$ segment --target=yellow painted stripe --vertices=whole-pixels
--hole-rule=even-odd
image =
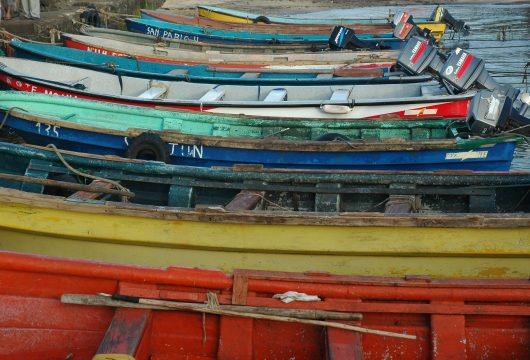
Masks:
[[[252,20],[251,20],[247,18],[243,18],[232,15],[224,14],[217,12],[200,8],[199,7],[198,12],[199,16],[202,17],[208,18],[214,20],[225,21],[227,22],[253,24]]]

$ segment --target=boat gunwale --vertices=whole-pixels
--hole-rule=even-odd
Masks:
[[[468,213],[419,214],[392,214],[363,212],[325,213],[309,212],[305,213],[295,212],[239,211],[232,212],[218,206],[199,207],[195,209],[113,202],[109,201],[80,201],[70,202],[61,197],[32,193],[6,188],[0,188],[0,203],[4,203],[70,212],[112,215],[127,217],[139,217],[159,220],[227,223],[236,224],[261,225],[286,225],[366,227],[418,227],[441,228],[478,228],[482,229],[497,228],[515,229],[520,228],[526,228],[530,226],[530,214],[506,213],[508,214]]]

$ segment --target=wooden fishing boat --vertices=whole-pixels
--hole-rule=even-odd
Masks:
[[[192,42],[196,41],[222,43],[229,44],[272,44],[276,43],[281,44],[313,44],[323,46],[327,46],[331,34],[324,35],[304,34],[276,34],[256,33],[240,31],[219,30],[188,25],[180,25],[163,21],[133,18],[128,18],[126,21],[127,29],[131,31],[163,38],[170,38],[183,40]],[[403,40],[391,36],[383,37],[375,37],[370,34],[360,34],[356,36],[370,46],[375,48],[396,50],[401,48],[404,44]]]
[[[108,154],[196,166],[231,166],[235,164],[258,164],[268,168],[420,170],[460,169],[501,171],[509,170],[517,141],[515,137],[485,138],[469,137],[470,130],[466,123],[452,120],[399,121],[345,120],[332,121],[255,119],[238,116],[214,116],[198,113],[167,112],[37,94],[3,92],[0,96],[0,115],[5,126],[16,131],[26,142],[39,145],[53,143],[63,149],[100,154]],[[282,133],[283,139],[276,138],[275,133]]]
[[[280,17],[265,15],[261,15],[235,10],[212,6],[202,5],[197,7],[199,16],[211,19],[236,23],[255,24],[259,23],[270,24],[299,24],[308,25],[321,24],[343,25],[356,23],[361,24],[387,24],[391,22],[391,17],[385,18],[373,18],[365,19],[359,18],[345,19],[343,18],[307,19],[291,17]],[[423,18],[419,18],[416,20],[422,22],[433,21],[439,21],[443,11],[443,6],[437,6],[429,19]]]
[[[240,268],[286,271],[318,270],[361,275],[385,275],[429,274],[433,276],[499,278],[527,277],[530,252],[529,173],[428,172],[424,173],[388,172],[273,170],[245,167],[214,169],[169,165],[163,163],[63,153],[70,170],[60,161],[54,151],[4,143],[0,143],[1,186],[11,187],[0,189],[1,249],[40,254],[159,266],[179,265],[218,268],[227,271]],[[109,189],[104,181],[87,187],[88,175],[79,176],[70,169],[82,169],[83,173],[118,181],[125,189]],[[121,202],[122,196],[132,196],[129,203]],[[66,193],[58,192],[61,188],[74,190]],[[72,193],[77,190],[96,194]]]
[[[359,69],[388,69],[394,65],[397,55],[396,51],[375,51],[369,54],[362,52],[329,52],[287,53],[280,56],[262,53],[247,53],[243,55],[239,53],[220,51],[204,51],[204,52],[172,47],[165,44],[157,44],[154,40],[149,44],[141,44],[99,37],[74,34],[62,33],[61,36],[64,46],[71,48],[108,55],[127,57],[127,58],[147,61],[178,64],[206,64],[217,67],[242,68],[291,69],[308,69],[312,68],[324,69],[345,67]]]
[[[8,44],[13,50],[13,55],[20,58],[80,66],[91,69],[110,72],[114,74],[144,78],[152,80],[173,81],[177,80],[190,82],[205,83],[252,85],[272,85],[276,86],[287,85],[325,85],[348,84],[382,84],[424,82],[431,81],[432,77],[428,75],[410,76],[401,71],[393,72],[385,72],[381,69],[360,69],[344,67],[339,69],[319,68],[302,69],[298,68],[270,69],[254,69],[250,70],[238,68],[220,68],[207,65],[192,65],[163,63],[103,54],[69,48],[37,43],[22,42],[17,40],[13,40]]]
[[[279,88],[275,86],[248,86],[207,84],[183,82],[167,82],[124,76],[81,68],[14,58],[1,58],[0,63],[0,80],[7,88],[30,92],[36,92],[147,107],[161,106],[199,111],[265,116],[296,118],[337,118],[350,119],[371,118],[375,119],[402,118],[466,118],[470,101],[474,94],[473,90],[459,95],[448,95],[447,91],[436,84],[427,83],[364,85],[312,86],[286,86]]]
[[[306,34],[330,34],[336,24],[276,24],[254,23],[237,23],[225,21],[214,20],[209,18],[197,16],[196,17],[182,16],[176,14],[172,11],[140,9],[141,18],[155,20],[164,21],[173,23],[218,29],[236,31],[246,31],[260,33]],[[354,30],[356,34],[365,34],[363,33],[378,35],[393,33],[393,26],[389,23],[372,24],[352,23],[350,24],[341,24]]]
[[[384,61],[397,58],[398,51],[394,50],[376,50],[360,49],[352,50],[342,49],[339,51],[330,51],[328,46],[323,47],[314,45],[302,44],[292,44],[286,45],[278,44],[256,45],[224,44],[220,43],[191,42],[167,38],[162,38],[150,35],[112,29],[97,28],[90,26],[82,25],[78,31],[84,35],[116,40],[139,44],[182,49],[203,52],[216,52],[240,54],[260,54],[262,61],[286,61],[289,54],[289,61],[297,59],[299,54],[305,58],[312,55],[312,59],[316,61],[332,61],[336,61],[347,62],[348,60],[364,62]],[[281,53],[282,57],[278,57]]]
[[[530,357],[529,345],[530,286],[527,280],[432,279],[428,277],[356,277],[317,273],[293,273],[246,270],[237,270],[230,274],[214,270],[171,267],[166,269],[74,260],[54,257],[32,256],[4,251],[0,253],[0,301],[3,315],[0,319],[0,331],[4,345],[0,351],[2,358],[22,358],[30,360],[46,358],[105,359],[174,359],[178,358],[225,359],[257,358],[336,359],[448,359],[452,358],[523,359]],[[308,301],[294,301],[287,304],[277,298],[288,291],[307,294]],[[96,293],[113,294],[113,298]]]

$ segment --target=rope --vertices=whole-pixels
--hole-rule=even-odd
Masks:
[[[51,148],[55,153],[66,168],[73,173],[79,176],[108,183],[114,186],[119,190],[127,192],[130,192],[130,190],[117,182],[116,181],[96,176],[82,172],[74,168],[69,164],[66,161],[63,157],[61,153],[54,144],[48,144],[47,147]],[[122,201],[127,202],[128,200],[126,196],[122,196]]]
[[[277,203],[274,202],[265,198],[263,195],[258,192],[253,193],[252,194],[257,196],[259,197],[266,202],[274,206],[275,206],[284,211],[290,211],[290,209],[283,207]]]
[[[6,39],[8,41],[12,38],[25,42],[39,44],[50,45],[50,44],[49,42],[42,42],[34,40],[29,39],[9,32],[4,29],[1,29],[0,32]],[[52,44],[51,45],[58,46],[62,46],[62,44]]]
[[[208,292],[207,295],[207,307],[210,309],[220,309],[220,305],[216,294],[212,292]]]
[[[28,111],[24,109],[19,107],[10,107],[6,112],[1,123],[0,124],[0,129],[2,129],[6,122],[9,115],[11,114],[12,110],[17,109],[26,112]]]

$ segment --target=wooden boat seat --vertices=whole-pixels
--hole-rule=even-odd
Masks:
[[[349,93],[350,95],[350,90],[346,89],[338,89],[334,90],[330,98],[330,101],[344,102],[348,101]]]
[[[263,101],[266,102],[278,102],[285,101],[287,98],[287,90],[283,88],[278,88],[270,91],[264,99]]]
[[[153,85],[148,89],[139,95],[138,94],[138,98],[143,99],[158,99],[164,96],[168,90],[168,89],[165,85],[161,84],[156,84],[154,85]]]
[[[240,78],[258,78],[260,77],[260,73],[254,72],[248,72],[243,74],[242,74]]]
[[[166,73],[166,75],[186,75],[188,74],[188,70],[186,69],[174,69]]]
[[[424,85],[422,86],[421,87],[421,96],[430,96],[443,95],[447,93],[447,91],[439,86],[428,85]]]
[[[200,98],[199,101],[204,102],[208,102],[221,101],[225,94],[225,90],[219,87],[216,87],[211,89]]]
[[[334,75],[331,73],[320,73],[319,74],[318,73],[316,77],[317,79],[332,78]]]

